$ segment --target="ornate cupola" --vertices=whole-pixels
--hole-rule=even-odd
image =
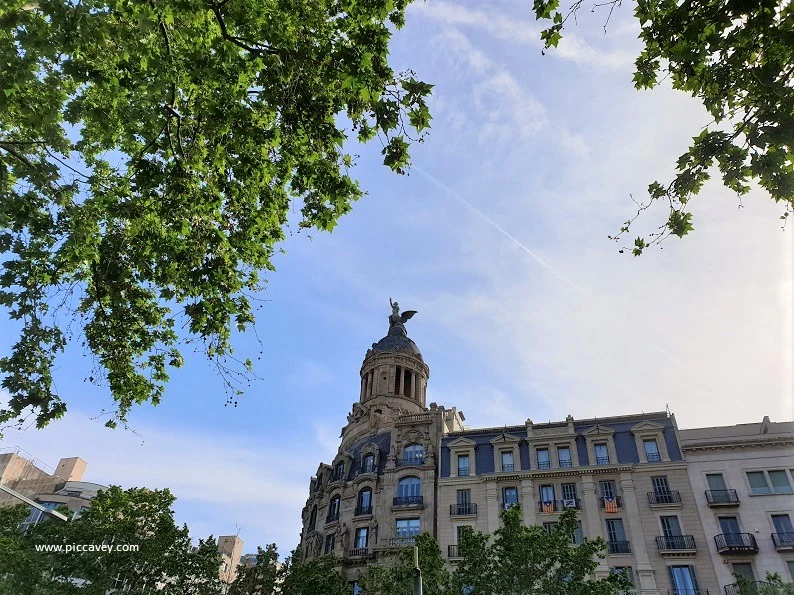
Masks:
[[[417,311],[400,312],[398,303],[390,300],[392,314],[388,317],[389,323],[388,333],[368,350],[361,368],[361,383],[360,404],[374,405],[370,402],[384,400],[406,412],[423,411],[426,407],[426,387],[429,376],[429,371],[416,344],[408,337],[405,324]]]

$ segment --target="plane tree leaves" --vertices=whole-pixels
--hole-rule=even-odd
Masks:
[[[231,330],[245,330],[254,320],[252,297],[272,268],[273,249],[284,239],[289,209],[301,212],[300,227],[330,231],[364,193],[348,170],[355,165],[347,141],[380,142],[384,164],[401,174],[408,165],[410,143],[420,140],[431,119],[425,103],[432,86],[417,80],[412,72],[395,73],[388,64],[388,46],[393,28],[402,26],[407,0],[78,0],[6,0],[0,8],[0,305],[22,326],[19,338],[0,363],[3,387],[11,398],[0,414],[0,424],[18,423],[32,415],[39,428],[66,413],[66,402],[53,385],[53,368],[64,349],[82,348],[96,363],[88,381],[106,386],[115,403],[108,424],[124,423],[134,405],[160,402],[171,370],[184,364],[183,350],[189,341],[213,360],[235,395],[252,363],[234,360]]]
[[[641,26],[640,38],[644,46],[635,63],[634,85],[638,89],[651,89],[668,77],[674,88],[688,93],[702,102],[713,120],[694,137],[688,149],[678,160],[675,177],[665,185],[655,181],[649,185],[647,201],[639,202],[636,215],[624,223],[613,239],[617,240],[627,234],[638,216],[660,200],[669,206],[670,217],[645,238],[639,237],[631,253],[638,255],[646,248],[672,235],[682,237],[693,230],[690,202],[714,173],[718,173],[726,187],[740,196],[749,192],[752,183],[760,185],[781,208],[784,222],[794,209],[794,5],[787,0],[637,0],[634,13]],[[587,3],[579,0],[563,13],[558,0],[533,0],[536,19],[552,21],[541,34],[547,48],[558,45],[565,23]],[[622,0],[612,0],[606,3],[592,2],[592,9],[608,10],[608,18],[622,4]]]

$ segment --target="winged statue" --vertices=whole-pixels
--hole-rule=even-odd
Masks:
[[[392,313],[389,317],[390,327],[399,324],[403,324],[418,312],[411,310],[400,313],[399,308],[398,302],[394,301],[390,297],[390,304],[392,309]]]

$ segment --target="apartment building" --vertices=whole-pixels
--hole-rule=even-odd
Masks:
[[[789,582],[794,578],[794,422],[772,422],[765,416],[761,422],[727,426],[681,430],[679,434],[702,523],[706,532],[709,555],[714,562],[718,583],[727,595],[737,593],[733,573],[754,581],[763,581],[768,573],[776,573]]]

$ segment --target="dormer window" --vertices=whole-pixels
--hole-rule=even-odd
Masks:
[[[594,444],[594,450],[596,462],[597,465],[606,465],[610,463],[609,454],[607,444],[603,443]]]
[[[326,520],[327,524],[328,523],[339,520],[339,515],[341,498],[339,495],[335,495],[331,500],[328,507],[328,512]]]
[[[343,460],[337,463],[334,471],[333,480],[331,481],[336,481],[344,479],[345,469],[345,464]]]
[[[537,456],[537,463],[538,469],[549,469],[551,465],[550,460],[550,456],[548,448],[540,448],[536,450]]]
[[[643,443],[646,459],[649,463],[652,462],[657,462],[661,461],[661,456],[658,445],[656,439],[644,439]]]
[[[423,464],[424,460],[424,447],[420,444],[410,444],[405,447],[404,451],[403,464],[410,465],[412,464],[417,465]]]
[[[374,454],[369,454],[364,457],[362,467],[362,473],[375,473],[375,458]]]

